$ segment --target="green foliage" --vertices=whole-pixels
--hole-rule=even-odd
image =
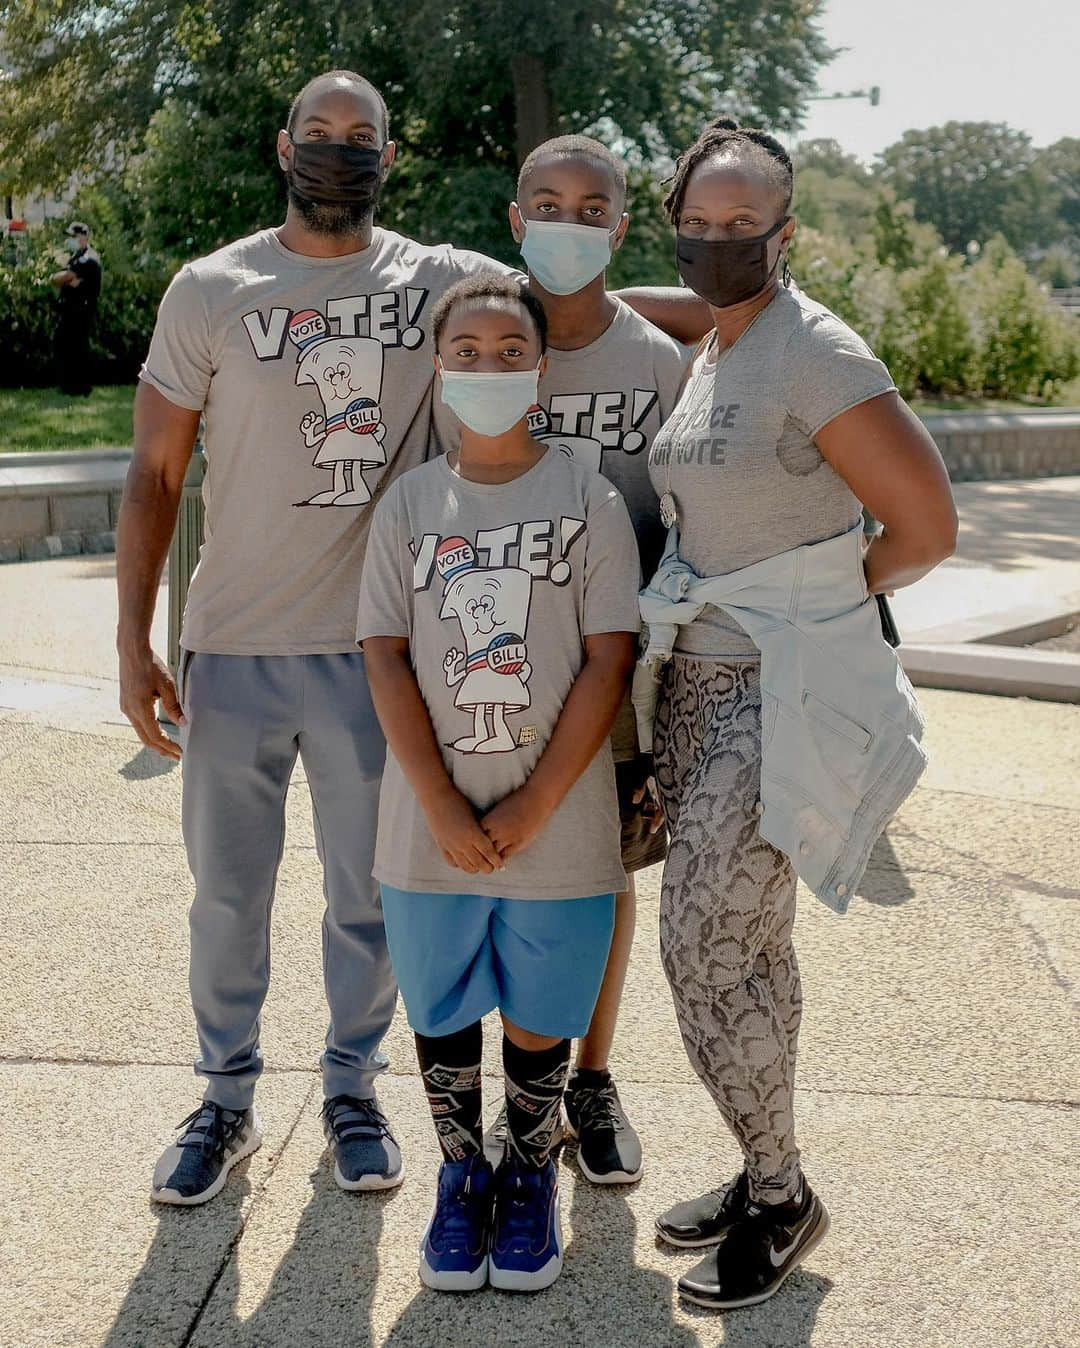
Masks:
[[[1080,323],[1053,307],[1004,239],[994,239],[975,264],[967,266],[921,228],[912,239],[908,265],[902,269],[890,258],[881,259],[866,240],[859,246],[800,227],[792,251],[792,269],[801,286],[858,331],[890,369],[904,396],[969,394],[996,399],[1056,399],[1080,371]]]
[[[64,264],[58,237],[50,228],[29,231],[20,265],[0,264],[0,328],[6,333],[6,356],[0,367],[0,388],[48,384],[54,381],[53,346],[58,300],[49,277]],[[159,266],[140,269],[112,268],[108,252],[103,252],[104,279],[91,341],[92,377],[96,383],[125,383],[134,380],[147,350],[159,300],[170,274]]]
[[[829,51],[816,24],[822,0],[630,0],[593,0],[571,7],[558,0],[400,0],[389,10],[368,0],[326,4],[326,0],[140,0],[105,6],[93,0],[0,0],[0,38],[8,74],[0,117],[0,161],[13,188],[57,187],[76,172],[82,180],[125,178],[140,202],[138,246],[180,258],[253,231],[280,217],[283,197],[273,142],[291,98],[311,75],[334,67],[357,68],[386,92],[401,160],[387,187],[382,220],[420,237],[447,239],[505,256],[510,246],[504,216],[519,161],[541,139],[560,132],[587,130],[622,148],[634,164],[668,161],[721,109],[791,129]]]
[[[1002,237],[993,239],[970,271],[970,312],[983,394],[993,397],[1031,396],[1052,398],[1060,387],[1074,379],[1080,366],[1080,340],[1075,331],[1075,320],[1048,305],[1047,299]]]
[[[926,130],[911,130],[881,154],[877,177],[893,188],[898,198],[912,201],[916,218],[934,225],[951,251],[963,253],[971,241],[982,242],[995,233],[1002,233],[1014,247],[1023,248],[1046,237],[1048,196],[1043,169],[1038,164],[1028,135],[1001,124],[956,121]]]

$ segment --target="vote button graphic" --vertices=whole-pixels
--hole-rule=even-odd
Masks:
[[[354,399],[346,408],[344,416],[346,428],[352,433],[365,434],[372,432],[378,425],[380,421],[380,411],[379,406],[375,400],[365,397]]]
[[[519,674],[526,661],[526,643],[522,637],[511,633],[503,633],[494,638],[489,646],[487,655],[489,667],[495,672],[507,675]]]

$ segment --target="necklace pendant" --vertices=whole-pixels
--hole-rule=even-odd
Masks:
[[[674,496],[669,490],[661,496],[659,505],[661,522],[665,528],[670,529],[678,522],[678,510]]]

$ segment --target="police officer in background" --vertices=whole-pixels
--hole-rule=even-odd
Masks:
[[[89,354],[90,334],[100,294],[102,271],[100,257],[90,245],[90,232],[87,224],[75,221],[65,230],[71,257],[66,267],[52,275],[51,282],[59,290],[58,305],[59,309],[55,339],[55,356],[61,392],[74,396],[89,396],[91,392]]]

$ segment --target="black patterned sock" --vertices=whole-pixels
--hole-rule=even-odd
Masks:
[[[547,1050],[531,1051],[518,1047],[504,1034],[502,1049],[505,1081],[508,1142],[510,1155],[530,1167],[541,1168],[548,1158],[560,1117],[560,1107],[570,1059],[570,1041],[566,1038]]]
[[[440,1146],[447,1161],[459,1162],[482,1153],[482,1089],[481,1085],[482,1027],[480,1021],[448,1036],[432,1037],[415,1034],[415,1040],[421,1073]]]

